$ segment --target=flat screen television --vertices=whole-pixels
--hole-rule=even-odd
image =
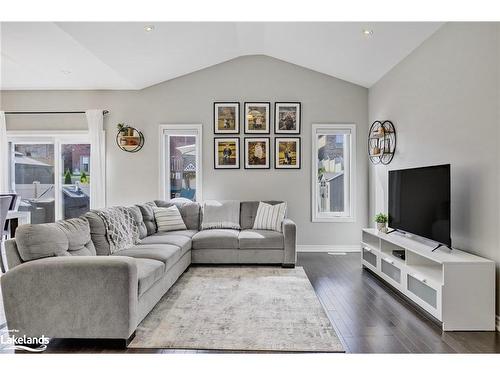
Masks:
[[[389,213],[389,228],[417,235],[451,247],[450,192],[451,188],[450,175],[450,164],[389,171],[389,195],[388,199]]]

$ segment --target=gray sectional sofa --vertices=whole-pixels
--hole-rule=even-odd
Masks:
[[[5,247],[8,272],[2,276],[1,283],[8,328],[18,330],[17,335],[38,336],[44,335],[53,338],[121,339],[126,342],[132,338],[136,328],[161,298],[191,264],[270,264],[293,268],[296,262],[296,225],[289,219],[284,220],[281,232],[252,229],[259,202],[240,202],[240,230],[224,229],[200,230],[202,211],[199,204],[183,199],[176,199],[169,201],[160,201],[131,207],[139,229],[140,243],[124,250],[111,253],[104,223],[101,217],[91,210],[81,218],[61,221],[57,223],[19,226],[15,239],[6,241]],[[167,207],[174,204],[178,207],[187,229],[169,232],[157,232],[151,205]],[[281,202],[266,202],[273,204]]]

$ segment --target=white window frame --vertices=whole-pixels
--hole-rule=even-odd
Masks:
[[[354,222],[356,209],[355,205],[356,189],[356,124],[341,124],[331,123],[329,124],[312,124],[312,160],[311,193],[311,218],[312,222]],[[336,134],[350,132],[350,142],[346,144],[347,148],[344,158],[344,163],[348,166],[344,169],[348,172],[348,178],[344,178],[344,199],[348,208],[342,212],[333,212],[323,213],[318,211],[318,201],[317,186],[316,182],[318,178],[318,155],[317,134]]]
[[[197,153],[196,158],[196,189],[195,198],[197,202],[202,202],[202,169],[202,154],[203,156],[202,147],[203,136],[202,129],[202,124],[159,124],[159,147],[160,153],[159,174],[160,178],[159,185],[159,199],[166,200],[170,200],[170,195],[166,195],[170,190],[170,178],[165,178],[170,175],[170,164],[167,160],[167,155],[169,155],[169,142],[166,142],[168,135],[189,136],[195,136]]]
[[[61,220],[63,215],[62,196],[62,185],[60,177],[61,175],[61,146],[67,144],[90,144],[92,149],[93,146],[91,142],[90,136],[88,131],[7,131],[7,142],[13,144],[54,144],[54,191],[55,201],[55,220]],[[10,167],[10,182],[12,191],[15,191],[15,173],[14,169]],[[11,148],[11,154],[15,150]],[[91,186],[91,190],[97,187]],[[9,166],[11,165],[11,161],[9,161]],[[104,189],[104,186],[99,187]]]

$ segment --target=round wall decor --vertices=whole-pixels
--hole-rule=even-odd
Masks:
[[[123,124],[118,124],[118,132],[116,136],[116,142],[119,148],[124,151],[134,153],[139,151],[143,147],[145,139],[142,132],[133,127]]]
[[[380,163],[386,165],[392,161],[396,148],[396,133],[395,128],[392,122],[388,120],[382,122],[377,120],[370,127],[368,139],[368,154],[370,161],[374,164],[378,164]]]

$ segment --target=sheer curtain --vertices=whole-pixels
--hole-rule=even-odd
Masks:
[[[9,170],[8,161],[9,155],[7,138],[6,125],[5,112],[0,111],[0,193],[6,193],[10,191],[9,182]]]
[[[103,109],[93,109],[91,110],[87,110],[86,113],[91,144],[90,173],[90,182],[91,208],[102,208],[106,206],[105,187],[106,180],[105,169],[105,133],[103,127]]]

